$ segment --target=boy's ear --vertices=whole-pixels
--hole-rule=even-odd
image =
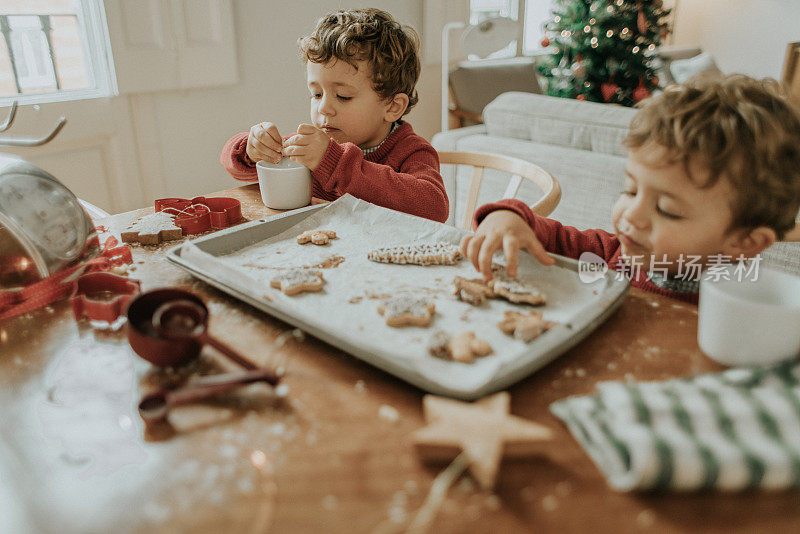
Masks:
[[[740,230],[732,232],[729,241],[722,254],[736,258],[741,255],[748,258],[754,257],[777,241],[777,234],[773,229],[764,226],[749,230]]]
[[[384,118],[387,122],[394,122],[400,119],[405,112],[409,103],[409,98],[407,94],[403,93],[398,93],[389,99],[389,104],[386,110]]]

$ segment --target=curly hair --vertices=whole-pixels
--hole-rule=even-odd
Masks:
[[[709,171],[709,178],[700,187],[711,187],[722,177],[730,181],[735,192],[732,228],[752,229],[761,226],[773,228],[780,239],[794,227],[800,206],[800,111],[784,97],[777,82],[771,79],[757,80],[743,75],[697,77],[682,85],[672,85],[661,93],[641,102],[624,143],[629,148],[639,148],[651,142],[666,148],[671,161],[682,161],[688,176],[696,181],[689,171],[689,160],[694,158]]]
[[[370,65],[373,88],[382,98],[389,99],[400,93],[406,94],[410,100],[404,115],[418,102],[418,96],[415,88],[421,68],[418,55],[419,37],[413,28],[399,24],[388,12],[372,8],[342,10],[328,14],[320,19],[311,35],[300,38],[298,42],[303,60],[315,63],[326,63],[332,59],[343,60],[358,69],[357,61],[366,61]]]

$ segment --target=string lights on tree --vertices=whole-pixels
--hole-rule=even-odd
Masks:
[[[548,95],[631,106],[650,95],[658,85],[655,69],[657,61],[657,49],[670,30],[667,21],[670,11],[664,8],[662,0],[557,0],[552,19],[545,24],[545,36],[541,44],[551,52],[539,68],[548,82]]]

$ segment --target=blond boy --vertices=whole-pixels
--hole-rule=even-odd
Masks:
[[[313,196],[331,201],[346,193],[379,205],[443,222],[448,216],[448,200],[440,173],[438,155],[427,141],[414,133],[410,125],[402,119],[418,101],[415,85],[419,76],[418,38],[413,29],[400,25],[388,13],[375,9],[353,9],[334,12],[320,19],[311,35],[301,38],[298,42],[305,65],[309,94],[311,123],[299,125],[296,133],[283,139],[275,125],[269,122],[259,122],[250,129],[231,138],[224,147],[220,159],[222,164],[235,179],[256,180],[255,162],[261,160],[276,163],[286,156],[312,170]]]
[[[800,112],[781,95],[775,82],[733,75],[714,79],[699,79],[682,86],[673,86],[642,103],[624,143],[630,150],[625,170],[625,187],[612,212],[614,234],[600,230],[581,231],[535,214],[523,203],[512,199],[482,206],[476,213],[477,233],[462,240],[462,251],[488,280],[491,276],[491,257],[502,247],[511,276],[516,274],[518,251],[524,248],[546,266],[554,263],[547,251],[578,259],[583,252],[592,252],[603,258],[611,269],[623,270],[623,266],[639,265],[643,268],[629,272],[634,287],[697,303],[697,280],[685,268],[691,257],[703,269],[723,258],[753,258],[793,228],[800,205]],[[656,264],[663,275],[652,276]]]

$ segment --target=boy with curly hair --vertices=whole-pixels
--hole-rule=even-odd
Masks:
[[[426,140],[415,134],[411,125],[401,119],[419,101],[415,88],[421,70],[418,55],[419,38],[412,28],[400,25],[386,12],[375,9],[352,9],[334,12],[320,19],[311,35],[301,38],[298,45],[306,65],[307,83],[311,100],[310,109],[311,123],[299,125],[296,133],[283,139],[274,123],[262,122],[230,139],[223,148],[219,161],[234,178],[242,180],[257,180],[255,163],[260,160],[277,163],[285,156],[311,170],[313,181],[313,196],[327,200],[334,200],[346,193],[382,206],[443,222],[448,216],[448,200],[440,173],[438,155]]]
[[[641,103],[624,144],[630,149],[625,171],[625,187],[612,212],[615,234],[599,230],[582,231],[536,215],[521,201],[507,200],[481,206],[476,213],[477,233],[462,240],[462,250],[487,280],[491,278],[491,260],[494,253],[503,248],[509,275],[516,275],[519,248],[525,249],[546,266],[555,263],[547,251],[577,259],[583,252],[591,252],[603,258],[611,270],[638,263],[644,269],[631,272],[633,287],[697,303],[698,277],[688,277],[685,259],[695,257],[700,270],[724,258],[739,259],[754,257],[793,230],[800,206],[800,112],[783,97],[775,80],[757,80],[740,75],[698,79],[684,85],[675,85]],[[661,273],[653,274],[658,261]]]

